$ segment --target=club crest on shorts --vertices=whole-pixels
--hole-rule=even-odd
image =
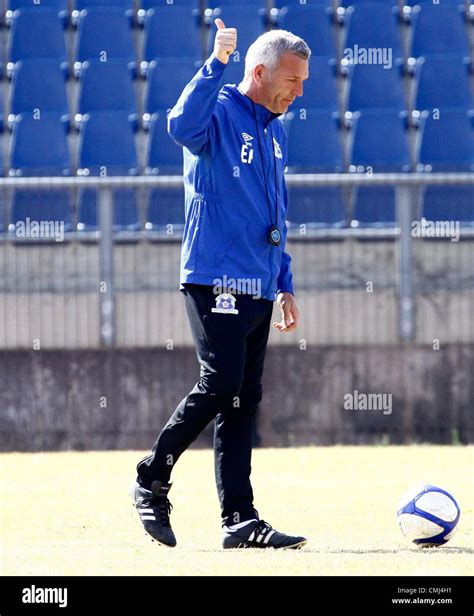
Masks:
[[[211,310],[213,313],[230,314],[238,314],[239,311],[235,309],[236,299],[232,294],[228,293],[222,293],[216,297],[216,307]]]

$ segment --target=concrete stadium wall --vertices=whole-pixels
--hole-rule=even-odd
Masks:
[[[474,392],[472,382],[474,371],[474,345],[440,345],[439,351],[428,345],[326,346],[308,346],[305,351],[296,345],[269,346],[264,377],[264,397],[259,414],[258,436],[261,446],[289,446],[344,443],[407,443],[412,442],[469,443],[474,441]],[[0,451],[14,451],[113,449],[150,449],[159,431],[177,404],[188,392],[198,377],[198,365],[193,348],[175,348],[171,351],[160,349],[125,349],[114,351],[4,351],[0,356]],[[392,394],[390,410],[349,410],[344,403],[347,397],[358,393]],[[212,446],[212,426],[209,426],[194,446]]]

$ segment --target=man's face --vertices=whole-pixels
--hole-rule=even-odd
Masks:
[[[309,75],[308,66],[308,60],[300,57],[293,53],[289,52],[282,56],[278,65],[273,71],[269,71],[267,68],[262,66],[260,85],[260,93],[263,104],[270,110],[275,113],[285,113],[296,98],[303,94],[303,81],[307,79]]]

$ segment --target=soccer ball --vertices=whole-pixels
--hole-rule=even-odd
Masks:
[[[443,545],[453,536],[460,517],[460,509],[453,495],[441,488],[429,484],[416,487],[405,494],[399,502],[397,513],[398,523],[404,535],[414,543],[420,546],[430,547]]]

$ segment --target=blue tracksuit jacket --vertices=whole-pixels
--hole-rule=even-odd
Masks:
[[[286,235],[285,216],[288,202],[284,174],[286,163],[286,136],[280,121],[274,121],[279,115],[256,103],[239,91],[237,85],[221,85],[227,66],[212,54],[183,91],[168,117],[168,133],[177,144],[184,147],[185,225],[181,257],[181,286],[187,282],[214,286],[224,279],[237,281],[237,290],[249,292],[238,283],[242,280],[258,280],[259,294],[266,299],[275,300],[277,292],[286,291],[293,293],[291,258],[284,250]],[[270,226],[276,223],[282,235],[280,246],[269,244],[267,237]],[[265,175],[270,205],[269,209],[264,179]]]

